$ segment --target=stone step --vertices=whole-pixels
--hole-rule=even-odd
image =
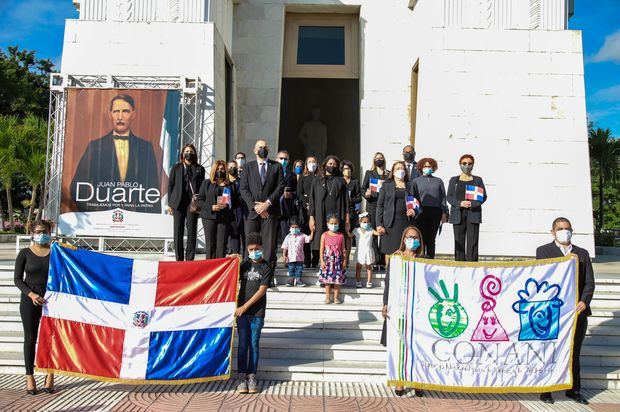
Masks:
[[[616,346],[606,346],[584,345],[581,352],[581,365],[584,366],[600,367],[605,366],[620,368],[620,349]]]
[[[298,303],[290,301],[288,302],[275,302],[272,300],[268,300],[266,317],[272,320],[285,321],[296,319],[307,321],[315,320],[321,322],[327,321],[331,322],[372,321],[382,321],[381,310],[382,306],[380,304],[374,305],[360,305],[355,302],[337,305],[333,304],[325,304],[321,302],[310,302]]]

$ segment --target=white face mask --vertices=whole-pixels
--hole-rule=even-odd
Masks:
[[[308,170],[312,173],[316,170],[317,166],[317,164],[313,162],[309,162],[307,165]]]
[[[569,245],[571,242],[572,234],[572,230],[564,229],[556,231],[555,236],[556,240],[561,244],[565,245]]]
[[[399,169],[394,171],[394,176],[399,179],[401,180],[404,179],[406,173],[405,170]]]
[[[236,160],[239,167],[243,167],[245,163],[245,158],[240,158],[236,159]]]

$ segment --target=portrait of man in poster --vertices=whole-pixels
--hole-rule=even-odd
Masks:
[[[135,135],[131,129],[132,123],[138,114],[133,97],[127,94],[118,94],[111,99],[107,113],[112,129],[109,133],[89,143],[81,158],[71,183],[71,195],[77,206],[77,211],[99,211],[120,208],[125,210],[146,213],[161,213],[160,197],[160,180],[154,151],[151,143]]]

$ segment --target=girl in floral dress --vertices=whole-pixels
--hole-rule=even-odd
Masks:
[[[319,279],[325,286],[325,304],[331,304],[331,292],[334,291],[334,303],[337,304],[343,303],[339,300],[340,287],[345,281],[345,272],[347,264],[347,258],[346,247],[343,234],[338,232],[339,226],[339,221],[338,217],[334,215],[330,215],[327,220],[328,230],[322,234],[320,244],[320,266]]]

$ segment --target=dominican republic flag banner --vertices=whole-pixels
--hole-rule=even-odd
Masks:
[[[371,193],[379,193],[383,184],[384,180],[374,178],[370,178],[369,183],[369,187],[371,191]]]
[[[406,198],[406,207],[408,211],[409,209],[413,210],[417,213],[421,212],[420,211],[421,206],[418,200],[413,196],[407,195]]]
[[[469,185],[467,185],[466,188],[465,199],[467,200],[484,201],[484,189],[481,187]]]
[[[573,339],[576,319],[578,259],[575,255],[554,259],[513,262],[456,262],[406,258],[393,254],[389,267],[389,292],[387,330],[387,385],[400,385],[423,389],[475,393],[542,392],[569,389],[572,385],[571,363]]]
[[[89,251],[68,249],[53,243],[51,254],[49,275],[40,329],[36,363],[39,370],[78,375],[100,380],[134,383],[184,383],[226,379],[230,378],[233,329],[239,262],[237,257],[188,262],[154,262],[106,255]]]

